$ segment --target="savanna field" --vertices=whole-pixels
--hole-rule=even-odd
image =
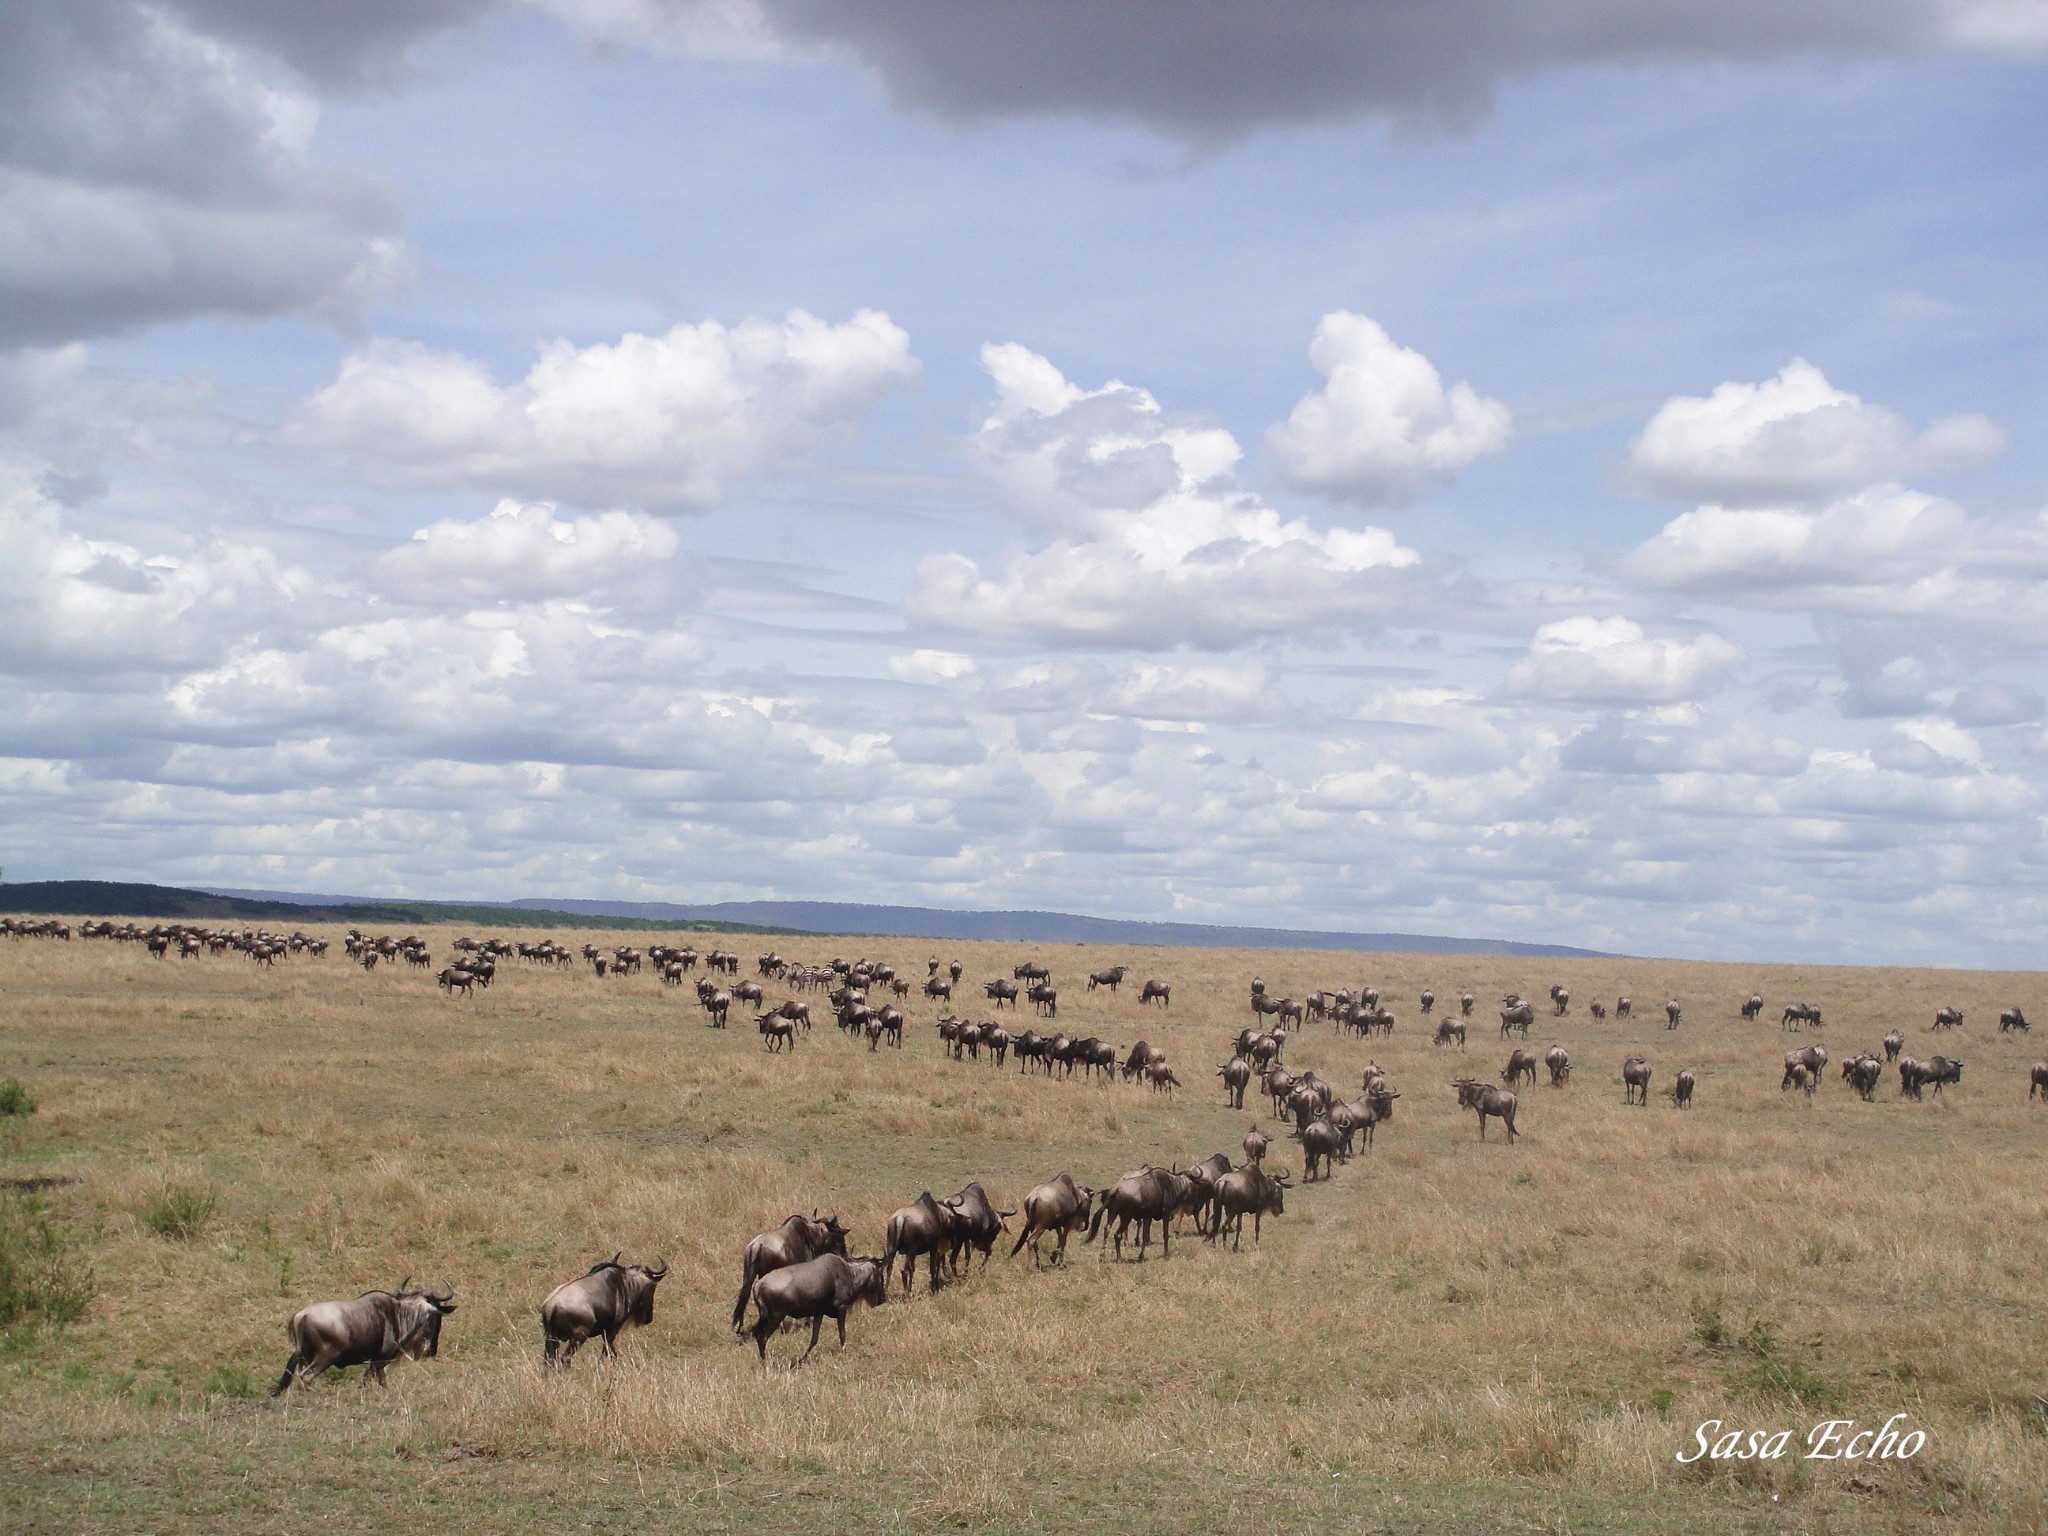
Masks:
[[[867,955],[922,981],[928,955],[965,964],[960,1012],[990,1018],[977,983],[1033,958],[1053,968],[1066,1032],[1161,1046],[1185,1087],[1172,1094],[944,1058],[932,1024],[947,1009],[912,995],[905,1049],[874,1052],[822,1021],[788,1056],[768,1055],[743,1006],[716,1032],[688,989],[503,960],[488,991],[444,998],[427,971],[355,967],[334,950],[261,968],[237,954],[157,961],[136,944],[0,940],[0,1079],[19,1079],[35,1111],[0,1116],[8,1325],[0,1349],[0,1521],[9,1531],[594,1530],[792,1531],[2006,1531],[2048,1528],[2048,1354],[2038,1296],[2048,1265],[2048,1107],[2028,1102],[2028,1070],[2047,1044],[1996,1030],[2001,1007],[2048,1019],[2040,975],[1677,963],[704,936],[696,942],[811,961]],[[795,1211],[837,1211],[858,1254],[878,1254],[891,1210],[979,1178],[1002,1208],[1064,1169],[1086,1184],[1238,1148],[1255,1119],[1297,1184],[1259,1243],[1231,1253],[1184,1231],[1169,1258],[1110,1264],[1075,1237],[1063,1270],[1007,1254],[942,1291],[859,1311],[797,1371],[804,1335],[772,1340],[767,1371],[729,1325],[745,1241]],[[1311,1022],[1284,1056],[1354,1094],[1370,1058],[1402,1097],[1372,1146],[1314,1186],[1256,1088],[1239,1113],[1216,1081],[1256,974],[1278,995],[1374,984],[1399,1019],[1393,1036],[1361,1040]],[[271,1402],[295,1309],[406,1279],[456,1289],[438,1360],[393,1365],[387,1391],[337,1373]],[[670,1264],[651,1325],[544,1376],[537,1306],[552,1287],[617,1252]],[[1769,1430],[1904,1414],[1928,1442],[1910,1462],[1677,1464],[1702,1420]],[[1457,1108],[1450,1079],[1501,1072],[1496,999],[1514,989],[1539,1001],[1529,1047],[1571,1052],[1571,1085],[1522,1088],[1518,1144]],[[1837,1065],[1896,1026],[1910,1054],[1960,1057],[1963,1081],[1913,1103],[1889,1071],[1872,1104],[1857,1100]],[[1467,1050],[1435,1048],[1416,1002],[1479,995]],[[1834,1057],[1814,1097],[1779,1089],[1784,1051],[1818,1039]],[[1624,1105],[1619,1067],[1634,1052],[1654,1067],[1648,1107]],[[1784,1003],[1819,1005],[1825,1029],[1781,1034]],[[1088,970],[1127,963],[1121,993],[1085,991]],[[1698,1074],[1695,1105],[1681,1112],[1666,1092],[1680,1068]],[[1626,994],[1636,1017],[1593,1021],[1586,1004]],[[1170,1012],[1137,1003],[1146,976],[1172,982]],[[668,936],[556,931],[571,947]],[[1541,1004],[1553,982],[1575,994],[1564,1020]],[[1941,1005],[1964,1011],[1962,1029],[1929,1032]],[[460,930],[424,930],[440,965]],[[1756,1024],[1737,1016],[1752,989],[1769,1005]]]

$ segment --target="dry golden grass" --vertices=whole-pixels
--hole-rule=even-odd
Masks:
[[[651,977],[601,980],[507,962],[490,991],[446,1000],[427,973],[362,972],[336,955],[259,970],[238,957],[153,961],[136,946],[0,942],[1,1072],[28,1080],[36,1116],[0,1124],[0,1173],[79,1181],[49,1199],[90,1245],[99,1298],[87,1319],[0,1353],[0,1410],[23,1528],[72,1520],[84,1470],[138,1466],[144,1447],[222,1467],[304,1465],[388,1521],[460,1447],[472,1529],[518,1528],[569,1470],[605,1484],[621,1468],[636,1498],[776,1529],[777,1492],[808,1487],[838,1529],[936,1523],[1149,1528],[1118,1490],[1148,1489],[1216,1522],[1438,1516],[1577,1529],[1918,1526],[1931,1510],[1959,1529],[2017,1529],[2048,1519],[2048,1463],[2035,1393],[2048,1391],[2048,1351],[2034,1325],[2048,1199],[2048,1109],[2028,1105],[2026,1068],[2039,1053],[1994,1029],[1999,1007],[2038,1001],[2039,976],[1297,952],[1038,949],[916,940],[777,940],[786,955],[884,958],[920,980],[925,958],[958,956],[973,982],[1035,954],[1054,966],[1061,1026],[1163,1047],[1189,1087],[1172,1097],[942,1059],[920,999],[904,1052],[869,1053],[828,1026],[770,1057],[738,1012],[726,1033]],[[1000,1260],[968,1283],[856,1316],[843,1355],[827,1341],[804,1371],[760,1370],[727,1328],[744,1240],[794,1209],[837,1209],[868,1252],[893,1207],[982,1178],[1000,1204],[1065,1167],[1089,1183],[1150,1161],[1232,1152],[1254,1116],[1226,1110],[1212,1074],[1256,973],[1281,994],[1374,983],[1401,1018],[1392,1039],[1344,1040],[1319,1024],[1287,1056],[1349,1088],[1374,1058],[1404,1094],[1376,1149],[1296,1193],[1285,1216],[1240,1255],[1192,1238],[1145,1265],[1098,1263],[1095,1248],[1060,1273]],[[273,1411],[239,1403],[283,1363],[282,1319],[302,1303],[411,1276],[458,1287],[440,1361],[396,1370],[387,1396],[326,1383]],[[1778,1006],[1805,998],[1822,1006],[1837,1060],[1894,1027],[1967,1062],[1962,1086],[1924,1102],[1859,1103],[1830,1070],[1813,1102],[1779,1092]],[[550,1285],[614,1251],[669,1259],[653,1328],[561,1380],[539,1372],[536,1306]],[[1904,1466],[1679,1467],[1694,1424],[1796,1428],[1905,1411],[1931,1442]],[[1452,1076],[1498,1074],[1506,1049],[1490,1007],[1504,989],[1540,997],[1553,980],[1575,995],[1571,1017],[1533,1030],[1572,1052],[1575,1082],[1523,1091],[1522,1141],[1479,1140],[1446,1086]],[[265,1475],[251,1470],[243,1502],[112,1473],[129,1502],[106,1511],[256,1529]],[[1436,1051],[1415,995],[1429,985],[1449,1008],[1467,987],[1482,999],[1467,1052]],[[167,1238],[149,1223],[165,1190],[212,1191],[218,1203],[201,1231]],[[1617,1067],[1632,1050],[1656,1068],[1649,1108],[1623,1106]],[[1147,974],[1174,982],[1170,1014],[1139,1008],[1133,985]],[[1661,1093],[1682,1066],[1700,1075],[1696,1107],[1682,1114]],[[1132,966],[1120,996],[1084,991],[1086,970]],[[1594,1023],[1585,1005],[1634,996],[1638,1017]],[[1951,1037],[1928,1033],[1936,1006],[1953,1003],[1970,1022]],[[1735,1017],[1753,987],[1773,1004],[1760,1024]],[[1685,1003],[1686,1024],[1668,1034],[1666,996]]]

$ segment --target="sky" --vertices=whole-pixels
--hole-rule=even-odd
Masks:
[[[0,2],[0,866],[9,880],[90,877],[432,898],[829,899],[1503,938],[1692,957],[2039,967],[2048,908],[2048,5],[2039,0],[1444,0],[1444,4],[1073,0],[375,0],[340,8],[237,0]]]

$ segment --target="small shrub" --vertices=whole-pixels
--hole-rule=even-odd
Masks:
[[[94,1296],[95,1280],[89,1260],[35,1196],[0,1195],[0,1331],[28,1325],[65,1326],[82,1316]]]
[[[25,1084],[20,1079],[11,1077],[0,1082],[0,1118],[22,1117],[35,1113],[37,1105]]]
[[[158,1236],[178,1240],[190,1240],[202,1235],[217,1209],[218,1197],[216,1192],[208,1188],[165,1182],[146,1202],[140,1214],[143,1224]]]

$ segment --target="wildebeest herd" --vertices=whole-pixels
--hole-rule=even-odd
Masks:
[[[1257,1245],[1265,1215],[1283,1216],[1292,1176],[1266,1166],[1271,1143],[1255,1121],[1244,1140],[1241,1164],[1221,1152],[1183,1169],[1145,1165],[1095,1186],[1060,1172],[1005,1209],[977,1179],[947,1197],[923,1192],[888,1218],[875,1257],[859,1257],[837,1216],[795,1214],[746,1245],[733,1328],[752,1337],[765,1363],[770,1339],[783,1327],[811,1323],[810,1355],[828,1318],[844,1343],[848,1314],[859,1304],[881,1305],[898,1282],[907,1297],[921,1263],[932,1289],[967,1277],[1016,1227],[1009,1258],[1053,1240],[1052,1264],[1062,1263],[1073,1234],[1120,1260],[1129,1244],[1142,1262],[1156,1239],[1167,1256],[1177,1230],[1240,1249],[1247,1215]],[[870,1051],[904,1048],[908,1007],[945,1005],[931,1024],[945,1060],[983,1062],[1052,1080],[1141,1083],[1162,1094],[1184,1085],[1160,1049],[1141,1039],[1126,1051],[1097,1036],[1056,1031],[1061,997],[1048,966],[1031,960],[979,983],[992,1017],[973,1021],[953,1011],[966,967],[932,958],[921,982],[868,958],[810,964],[764,953],[744,981],[738,954],[666,944],[609,947],[462,937],[435,980],[450,999],[491,988],[501,961],[571,970],[580,962],[606,981],[652,973],[668,988],[693,990],[710,1026],[721,1029],[734,1002],[749,1007],[768,1053],[790,1052],[811,1029],[811,992],[821,992],[835,1024]],[[1393,1117],[1399,1096],[1369,1063],[1354,1095],[1286,1062],[1290,1042],[1317,1023],[1363,1039],[1392,1036],[1401,1023],[1388,999],[1368,984],[1277,996],[1255,978],[1247,991],[1252,1024],[1238,1033],[1215,1071],[1230,1107],[1241,1110],[1254,1084],[1301,1148],[1303,1187],[1327,1180]],[[455,1313],[453,1289],[414,1290],[410,1284],[300,1309],[288,1323],[291,1351],[277,1393],[335,1368],[360,1365],[377,1381],[390,1363],[435,1357],[443,1319]],[[565,1368],[591,1339],[609,1355],[623,1329],[651,1324],[666,1265],[628,1262],[618,1253],[559,1286],[540,1303],[544,1362]],[[1574,1061],[1560,1042],[1538,1055],[1527,1039],[1538,1018],[1569,1019],[1574,996],[1563,985],[1549,987],[1546,1007],[1512,992],[1499,999],[1500,1038],[1511,1048],[1497,1084],[1466,1074],[1450,1083],[1459,1108],[1475,1112],[1482,1141],[1494,1120],[1514,1143],[1527,1112],[1516,1090],[1570,1088]],[[319,937],[187,924],[6,918],[0,928],[6,937],[139,943],[159,959],[241,954],[262,965],[329,950]],[[1916,1101],[1963,1083],[1963,1061],[1947,1054],[1916,1059],[1895,1027],[1880,1044],[1841,1062],[1839,1076],[1866,1103],[1895,1069],[1901,1097]],[[1465,1051],[1478,998],[1471,992],[1420,991],[1415,1007],[1435,1047]],[[416,935],[373,935],[350,929],[341,946],[354,964],[433,970],[428,944]],[[1830,1053],[1816,1041],[1783,1055],[1780,1088],[1812,1097],[1822,1087]],[[1646,1056],[1632,1053],[1619,1067],[1626,1102],[1646,1106],[1657,1073]],[[1781,1031],[1824,1030],[1823,1010],[1803,1000],[1781,1006]],[[1119,964],[1086,972],[1086,992],[1119,996],[1130,969]],[[1700,1078],[1687,1068],[1664,1090],[1676,1109],[1693,1108]],[[1138,1003],[1171,1006],[1170,983],[1151,977],[1135,987]],[[1927,1029],[1949,1035],[1967,1025],[1962,1011],[1943,1005]],[[2048,1103],[2048,1060],[2031,1067],[2028,1098]],[[1999,1014],[1998,1032],[2026,1034],[2030,1024],[2017,1005]],[[1001,1022],[1026,1001],[1049,1032]],[[1751,1024],[1766,1017],[1763,994],[1751,993],[1736,1012]],[[1676,997],[1662,1004],[1665,1030],[1680,1030],[1685,1011]],[[1620,996],[1612,1015],[1631,1018],[1634,1000]],[[1609,1016],[1605,1002],[1588,1003],[1593,1018]]]

